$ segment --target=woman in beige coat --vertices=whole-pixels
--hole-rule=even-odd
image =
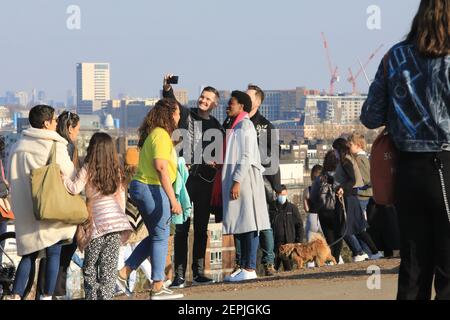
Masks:
[[[76,230],[76,226],[59,222],[39,221],[34,217],[31,190],[30,174],[31,170],[45,166],[48,161],[52,145],[56,140],[56,161],[65,175],[71,177],[75,176],[75,169],[67,150],[67,141],[56,132],[57,118],[52,107],[44,105],[37,105],[30,110],[29,119],[31,127],[23,132],[21,139],[13,147],[9,161],[10,167],[10,180],[12,200],[12,205],[15,215],[15,224],[17,252],[22,258],[17,270],[13,288],[13,299],[21,298],[26,287],[31,265],[35,263],[40,251],[45,250],[47,260],[44,294],[43,299],[51,299],[56,284],[61,248],[62,244],[72,240]]]

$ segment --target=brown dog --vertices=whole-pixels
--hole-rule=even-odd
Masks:
[[[331,254],[330,248],[327,244],[326,240],[319,234],[317,233],[313,235],[311,242],[306,244],[298,243],[285,244],[280,246],[279,250],[280,256],[287,259],[292,258],[296,263],[298,269],[303,268],[305,263],[309,261],[314,261],[317,267],[321,267],[328,261],[332,261],[335,265],[337,264],[335,258]]]

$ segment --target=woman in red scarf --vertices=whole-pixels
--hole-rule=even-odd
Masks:
[[[227,128],[226,141],[224,147],[225,152],[224,163],[221,174],[222,188],[223,220],[223,228],[224,234],[233,234],[241,240],[241,260],[239,264],[241,268],[240,272],[236,273],[231,277],[226,277],[225,281],[237,282],[256,278],[256,258],[259,241],[259,230],[265,230],[270,228],[270,223],[265,198],[264,184],[262,174],[264,169],[261,165],[256,131],[248,116],[248,112],[251,108],[251,99],[246,93],[239,91],[233,91],[226,111],[229,118],[227,122],[232,125]]]

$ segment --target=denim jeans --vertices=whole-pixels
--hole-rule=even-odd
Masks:
[[[44,295],[53,295],[55,288],[58,275],[59,268],[60,256],[62,245],[59,243],[57,243],[45,249],[46,251],[46,259],[47,261],[45,269]],[[22,297],[24,293],[28,280],[30,271],[33,264],[35,264],[39,252],[35,252],[30,254],[23,256],[18,266],[14,283],[12,293],[20,295]]]
[[[256,269],[257,252],[259,241],[259,239],[257,231],[241,234],[236,234],[235,237],[239,239],[240,244],[241,248],[240,259],[239,264],[241,268],[257,270]]]
[[[125,263],[125,265],[129,266],[132,270],[136,270],[142,263],[146,259],[150,256],[152,267],[152,281],[165,281],[165,275],[164,271],[165,267],[166,257],[168,253],[168,244],[170,233],[170,221],[171,213],[169,200],[163,188],[159,185],[148,185],[135,180],[130,183],[129,192],[130,196],[137,205],[146,226],[148,230],[149,236],[140,242]]]
[[[363,249],[359,241],[355,235],[346,235],[344,238],[345,241],[352,252],[352,255],[355,256],[360,255],[364,253]]]
[[[272,229],[268,229],[266,230],[261,230],[259,234],[259,247],[262,252],[261,264],[274,264],[275,260],[274,247],[274,238]],[[240,238],[236,235],[234,236],[235,246],[235,257],[236,264],[239,264],[241,253],[241,249]]]
[[[313,233],[323,233],[319,219],[319,215],[316,213],[307,213],[306,222],[306,233],[307,241],[310,242],[312,237]]]

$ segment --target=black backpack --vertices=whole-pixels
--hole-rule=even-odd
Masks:
[[[333,177],[326,174],[320,177],[320,183],[319,192],[317,196],[316,203],[317,207],[315,209],[318,211],[330,210],[334,210],[336,205],[336,195],[333,186]]]

